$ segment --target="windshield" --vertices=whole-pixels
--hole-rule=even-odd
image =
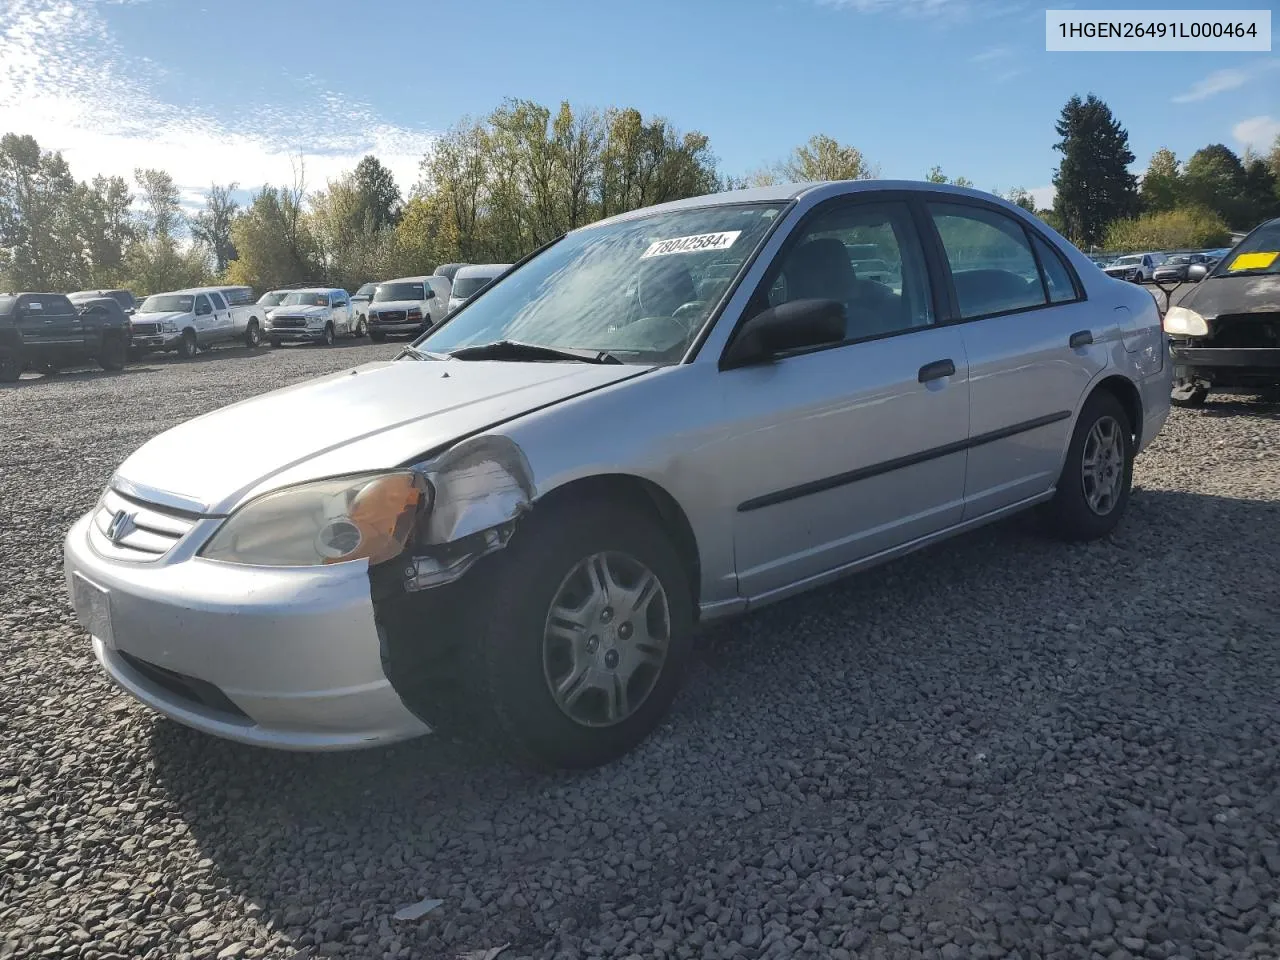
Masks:
[[[194,299],[192,295],[164,294],[166,295],[154,295],[146,298],[139,309],[138,313],[187,312],[191,312]]]
[[[355,298],[371,298],[377,286],[377,283],[366,283],[359,288],[354,295]]]
[[[284,292],[273,291],[266,293],[257,301],[259,305],[268,306],[277,306],[283,301],[286,295]]]
[[[286,294],[281,302],[281,305],[322,306],[328,306],[328,295],[323,293],[296,291]]]
[[[1133,255],[1118,258],[1113,263],[1114,266],[1140,264],[1142,261],[1142,255]]]
[[[404,283],[388,283],[378,285],[373,298],[373,302],[382,302],[406,300],[413,301],[420,301],[425,299],[423,282],[406,282]]]
[[[471,277],[459,277],[455,279],[452,289],[452,296],[463,299],[471,298],[493,280],[494,276],[473,276]]]
[[[1212,273],[1216,277],[1238,275],[1280,275],[1280,219],[1263,225],[1248,236],[1222,259]]]
[[[501,277],[484,297],[425,336],[423,347],[437,353],[504,340],[552,348],[597,351],[640,362],[673,362],[680,359],[699,332],[738,268],[751,256],[782,209],[783,204],[739,204],[681,210],[613,223],[572,233],[522,267]]]
[[[1176,255],[1171,257],[1167,261],[1167,263],[1172,265],[1190,263],[1194,260],[1190,255]]]

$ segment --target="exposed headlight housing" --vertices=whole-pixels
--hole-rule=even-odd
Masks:
[[[178,332],[178,326],[176,321],[172,320],[166,320],[162,322],[161,327],[162,332],[169,333],[174,333]]]
[[[371,566],[391,560],[404,551],[423,517],[429,513],[433,499],[432,487],[422,475],[409,469],[385,473],[343,477],[303,484],[268,493],[247,503],[224,521],[200,553],[206,559],[260,566],[314,566],[366,559]]]
[[[321,326],[324,322],[324,317],[313,315],[309,315],[306,319],[306,323],[308,327]]]
[[[1207,322],[1203,316],[1190,309],[1178,306],[1174,306],[1167,311],[1164,317],[1163,325],[1166,333],[1177,336],[1202,337],[1208,335],[1209,331]]]

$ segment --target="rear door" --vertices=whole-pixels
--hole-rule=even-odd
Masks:
[[[977,517],[1042,494],[1055,485],[1083,393],[1108,364],[1109,351],[1120,345],[1120,329],[1113,309],[1089,301],[1077,275],[1051,245],[1020,220],[996,206],[961,198],[926,204],[950,279],[951,312],[962,332],[969,365],[970,446],[966,471],[964,519]]]
[[[32,319],[27,328],[39,344],[42,351],[64,355],[78,355],[83,353],[85,348],[83,323],[75,307],[66,296],[55,294],[40,294],[31,296],[28,316]]]
[[[234,338],[236,331],[232,309],[228,304],[221,293],[215,291],[208,294],[213,311],[215,338],[221,340],[229,340]]]
[[[351,322],[349,300],[345,291],[332,291],[329,296],[331,307],[330,313],[333,320],[336,334],[345,335],[350,332]]]

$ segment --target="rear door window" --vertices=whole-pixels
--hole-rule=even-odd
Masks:
[[[227,309],[226,303],[218,292],[214,292],[209,294],[214,309],[220,311]]]
[[[981,207],[964,204],[927,203],[929,210],[941,240],[950,269],[961,318],[968,319],[1044,306],[1047,302],[1045,289],[1027,233],[1019,223],[1007,215]]]
[[[1070,302],[1079,298],[1072,279],[1070,271],[1060,255],[1048,243],[1038,236],[1033,235],[1032,239],[1043,273],[1050,303]]]

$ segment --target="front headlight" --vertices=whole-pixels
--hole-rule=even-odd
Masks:
[[[306,319],[306,323],[308,327],[317,327],[322,325],[324,321],[324,318],[319,316],[308,316]]]
[[[229,517],[200,552],[207,559],[262,566],[311,566],[365,559],[372,565],[393,559],[404,550],[422,517],[432,508],[433,490],[423,476],[411,470],[338,478],[304,484],[269,493],[246,504]]]
[[[1204,317],[1192,310],[1178,306],[1173,306],[1166,312],[1163,323],[1164,329],[1167,334],[1195,337],[1207,336],[1209,332],[1207,322]]]
[[[174,333],[178,332],[178,326],[176,321],[171,320],[167,320],[162,322],[161,328],[162,332],[169,333]]]

